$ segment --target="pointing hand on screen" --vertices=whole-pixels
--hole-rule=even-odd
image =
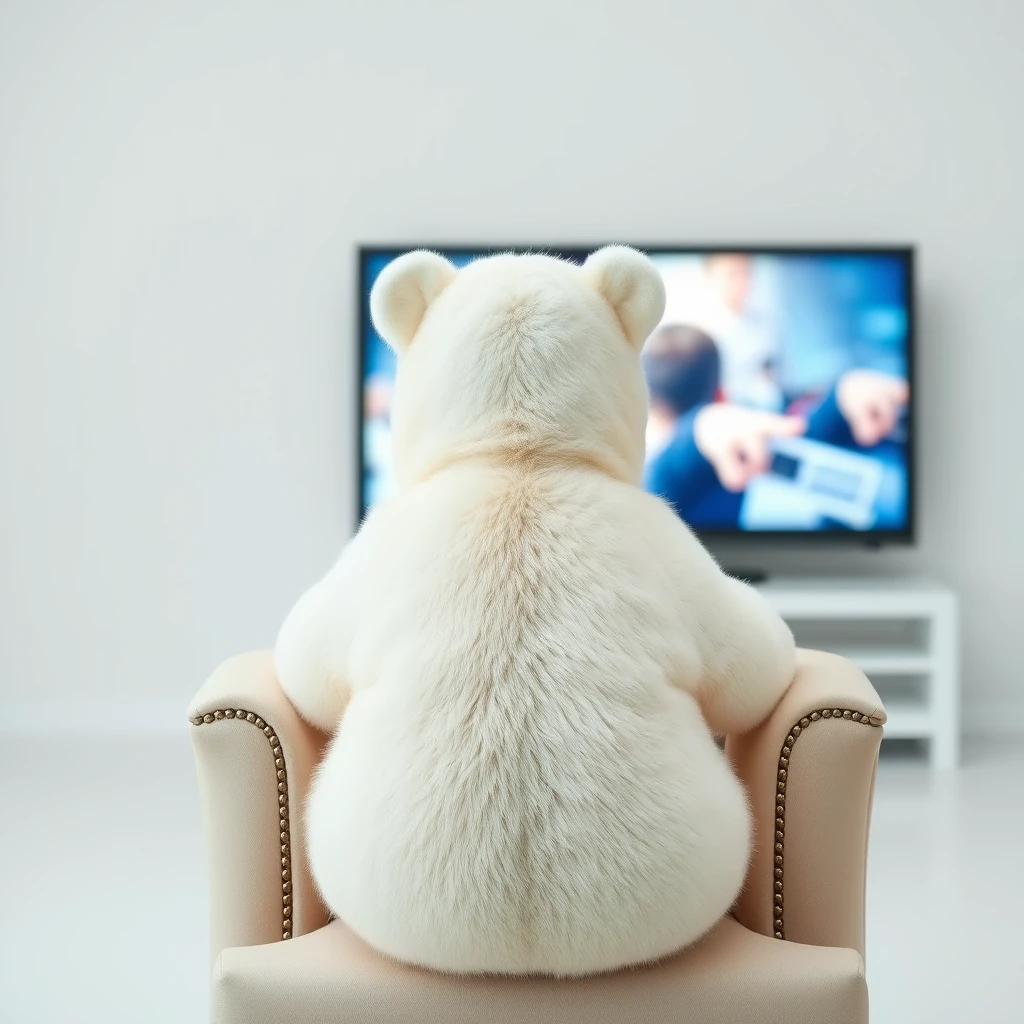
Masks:
[[[729,491],[739,492],[745,489],[749,482],[769,468],[771,457],[770,444],[771,438],[800,436],[806,429],[806,421],[800,417],[778,415],[724,403],[714,403],[705,407],[697,414],[694,425],[694,439],[698,449],[713,466],[721,484]]]
[[[909,386],[905,380],[880,372],[869,370],[852,370],[843,375],[836,388],[836,398],[840,411],[846,420],[857,443],[864,447],[872,447],[892,433],[909,398]]]

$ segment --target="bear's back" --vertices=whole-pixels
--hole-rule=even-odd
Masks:
[[[679,683],[698,679],[701,659],[693,636],[679,616],[679,593],[686,588],[671,553],[659,547],[658,532],[668,511],[646,493],[583,467],[552,467],[546,470],[456,466],[397,498],[367,541],[380,552],[373,587],[379,596],[368,596],[361,635],[370,646],[375,638],[381,648],[351,680],[357,690],[384,681],[391,673],[381,660],[385,648],[393,655],[398,631],[415,632],[417,665],[406,667],[405,683],[420,692],[433,685],[431,668],[450,681],[452,662],[458,662],[460,678],[484,687],[536,690],[546,686],[581,690],[606,684],[626,691],[641,680],[644,687],[664,683],[667,672]]]
[[[669,676],[698,672],[697,642],[675,618],[655,539],[644,534],[649,496],[580,468],[523,473],[461,466],[407,492],[369,526],[367,540],[380,548],[381,571],[367,600],[352,659],[354,695],[317,782],[310,808],[313,855],[322,881],[331,875],[326,858],[346,867],[328,898],[348,924],[377,946],[401,958],[449,970],[579,973],[662,955],[701,933],[726,908],[741,880],[746,856],[746,813],[743,799],[689,694],[669,684]]]

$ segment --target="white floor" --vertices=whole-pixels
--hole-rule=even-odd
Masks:
[[[0,920],[0,1021],[18,1024],[73,1022],[112,1024],[198,1024],[206,1019],[206,906],[205,857],[190,748],[185,736],[179,739],[5,739],[1,751],[9,780],[0,814],[0,867],[4,884]],[[933,777],[917,762],[885,759],[880,773],[870,859],[868,972],[874,1024],[921,1022],[1007,1022],[1024,1020],[1024,952],[1020,916],[1024,901],[1024,743],[1004,744],[967,751],[967,766],[953,776]]]

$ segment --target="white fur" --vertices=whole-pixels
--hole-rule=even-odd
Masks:
[[[589,256],[583,268],[584,274],[607,299],[615,312],[629,341],[639,349],[661,320],[664,313],[666,299],[663,279],[655,267],[643,254],[625,246],[608,246]]]
[[[378,331],[393,348],[403,348],[412,340],[427,309],[456,275],[456,270],[448,260],[436,253],[420,250],[406,254],[390,262],[380,274],[371,295],[371,314]]]
[[[282,629],[276,654],[281,683],[302,715],[324,728],[337,729],[307,803],[311,863],[323,896],[334,912],[367,941],[395,958],[446,971],[581,975],[659,958],[695,940],[720,918],[738,894],[748,861],[749,825],[745,796],[710,733],[747,730],[764,718],[791,680],[795,657],[791,633],[755,592],[726,577],[672,511],[640,489],[646,404],[636,336],[659,321],[665,297],[648,260],[619,248],[597,255],[582,269],[545,257],[499,257],[474,263],[435,291],[438,263],[407,256],[410,295],[435,293],[400,348],[396,403],[396,456],[403,487],[396,499],[376,507],[331,573],[299,602]]]

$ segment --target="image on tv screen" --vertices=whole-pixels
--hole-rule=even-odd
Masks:
[[[645,488],[664,499],[700,533],[789,533],[843,531],[902,534],[910,528],[910,251],[647,251],[664,278],[667,300],[664,319],[643,345],[641,358],[649,392]],[[402,251],[362,251],[362,511],[394,492],[389,418],[396,358],[369,321],[368,294],[379,272]],[[438,249],[459,267],[487,252]],[[589,250],[544,250],[581,263]]]

